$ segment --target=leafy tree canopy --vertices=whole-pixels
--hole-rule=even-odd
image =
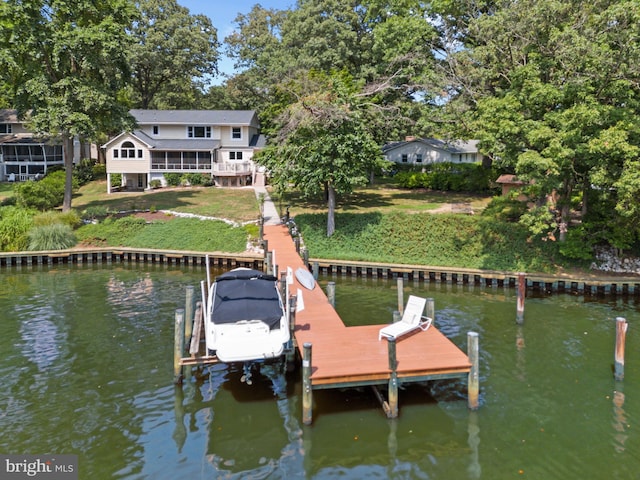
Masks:
[[[313,72],[292,82],[290,86],[299,99],[290,105],[279,117],[280,132],[278,140],[259,154],[256,161],[267,167],[277,185],[282,189],[292,183],[307,195],[317,195],[322,192],[326,193],[328,205],[327,235],[331,236],[335,229],[335,195],[351,192],[355,186],[365,184],[371,171],[382,162],[380,148],[369,131],[361,107],[358,103],[358,84],[347,74],[334,72],[330,75]]]
[[[138,0],[136,4],[140,13],[131,30],[132,43],[129,56],[132,72],[131,84],[134,105],[142,109],[153,108],[167,109],[176,108],[192,108],[195,101],[194,96],[197,90],[203,90],[205,82],[218,73],[217,64],[219,58],[217,32],[209,18],[203,15],[190,15],[188,9],[179,5],[175,0]]]

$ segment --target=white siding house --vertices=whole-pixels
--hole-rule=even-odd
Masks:
[[[383,147],[383,154],[387,160],[400,164],[422,165],[447,162],[456,163],[477,163],[482,162],[483,155],[478,151],[477,145],[480,142],[476,140],[464,141],[456,141],[446,142],[441,140],[429,138],[418,138],[408,137],[403,141],[389,143]]]
[[[122,186],[131,189],[146,189],[154,179],[166,186],[165,173],[201,173],[210,176],[217,186],[240,186],[259,181],[252,158],[255,152],[264,146],[265,138],[260,133],[260,126],[255,111],[203,110],[131,110],[132,114],[136,120],[138,128],[132,132],[124,132],[104,144],[109,193],[112,174],[122,174]]]

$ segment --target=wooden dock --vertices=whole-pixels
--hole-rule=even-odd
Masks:
[[[306,290],[294,277],[294,284],[290,290],[290,294],[302,293],[303,310],[296,312],[294,334],[296,344],[303,357],[303,377],[305,366],[309,372],[308,378],[303,380],[303,422],[311,423],[311,396],[312,390],[361,386],[388,386],[389,402],[382,402],[389,417],[397,416],[397,384],[448,378],[469,378],[471,384],[477,384],[477,364],[472,372],[472,363],[468,356],[433,326],[424,332],[419,330],[394,341],[378,340],[380,325],[346,327],[325,294],[317,284],[313,290]],[[298,252],[286,226],[274,225],[264,227],[264,238],[280,274],[289,267],[295,270],[300,267],[307,268]],[[469,404],[471,408],[477,408],[477,392],[470,392]]]

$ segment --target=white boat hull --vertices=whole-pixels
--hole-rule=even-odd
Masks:
[[[258,361],[280,357],[290,342],[290,331],[283,303],[275,280],[256,271],[245,269],[234,269],[227,275],[249,276],[252,271],[261,277],[256,279],[238,279],[231,279],[220,276],[210,288],[206,320],[206,339],[207,349],[225,363]]]

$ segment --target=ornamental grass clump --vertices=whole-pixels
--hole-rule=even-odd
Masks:
[[[60,223],[56,223],[35,227],[29,231],[28,236],[29,241],[28,250],[33,251],[39,251],[58,250],[70,248],[76,245],[77,240],[72,228],[68,225]]]

